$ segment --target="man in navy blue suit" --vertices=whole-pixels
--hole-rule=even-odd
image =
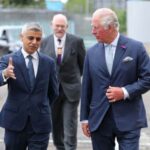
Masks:
[[[92,33],[97,39],[98,43],[89,49],[86,55],[84,67],[83,78],[82,92],[81,101],[81,115],[82,129],[84,134],[89,137],[91,136],[93,148],[95,150],[115,150],[115,139],[116,137],[119,145],[119,150],[139,150],[139,146],[140,132],[142,128],[147,126],[147,122],[145,110],[142,98],[142,94],[150,89],[150,60],[148,55],[142,43],[132,39],[127,38],[119,33],[119,24],[117,16],[113,10],[106,8],[102,8],[95,11],[92,17],[91,26],[92,24]]]
[[[42,36],[42,30],[38,23],[28,23],[23,26],[21,34],[22,48],[16,52],[2,57],[0,61],[0,85],[8,84],[8,95],[5,103],[0,114],[0,126],[5,128],[5,136],[4,140],[5,142],[6,150],[25,150],[28,146],[28,150],[47,150],[49,137],[49,134],[51,130],[50,108],[58,95],[58,87],[57,82],[55,65],[54,60],[47,56],[37,51],[40,45]]]

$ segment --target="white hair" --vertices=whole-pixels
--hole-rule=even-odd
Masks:
[[[119,23],[118,18],[115,12],[108,8],[102,8],[97,10],[96,10],[93,15],[98,15],[100,20],[100,24],[103,25],[104,28],[107,29],[108,29],[109,25],[113,25],[116,29],[118,32],[119,30],[119,25],[120,27]]]
[[[56,21],[55,20],[59,19],[63,19],[65,21],[66,25],[68,25],[68,21],[66,16],[62,14],[57,14],[53,16],[52,23]]]

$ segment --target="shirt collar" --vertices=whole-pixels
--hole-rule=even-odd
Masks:
[[[65,35],[61,38],[56,37],[55,33],[54,35],[54,38],[55,42],[59,40],[57,39],[61,39],[62,42],[60,43],[64,43],[66,38],[66,34],[63,34]]]
[[[120,34],[118,33],[117,37],[114,39],[115,40],[111,42],[111,46],[112,45],[116,47],[117,47],[117,45],[119,38]]]
[[[119,39],[120,33],[118,33],[116,37],[110,44],[104,43],[104,46],[113,45],[111,46],[117,47],[117,44]]]
[[[21,51],[25,59],[28,55],[31,55],[34,59],[38,59],[38,55],[37,51],[32,54],[28,54],[22,47]]]

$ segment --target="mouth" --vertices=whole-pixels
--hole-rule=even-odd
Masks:
[[[35,50],[39,48],[36,46],[30,46],[29,48],[33,50]]]

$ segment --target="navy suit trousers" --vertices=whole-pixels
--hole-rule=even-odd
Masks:
[[[4,149],[9,150],[26,150],[28,147],[28,150],[47,150],[49,138],[49,133],[35,133],[33,129],[29,118],[27,122],[27,123],[24,129],[23,130],[19,132],[13,131],[6,129],[5,130],[5,135],[4,139],[6,148]]]
[[[114,120],[113,117],[113,113],[111,107],[110,107],[103,120],[101,124],[97,130],[91,133],[92,140],[93,150],[115,150],[115,138],[117,138],[117,141],[119,145],[119,150],[139,150],[139,143],[140,133],[141,129],[138,129],[130,131],[123,132],[118,130]]]

